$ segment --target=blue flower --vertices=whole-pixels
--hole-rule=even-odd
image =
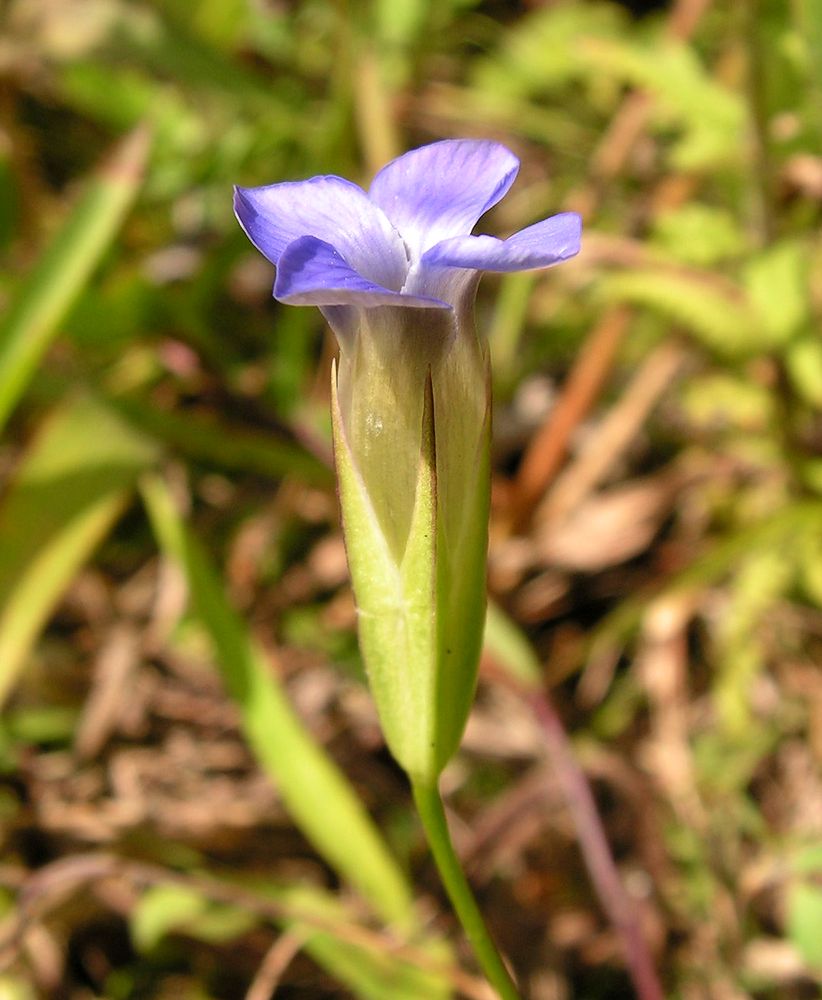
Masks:
[[[344,531],[358,611],[361,647],[387,740],[395,756],[414,780],[430,786],[458,745],[473,697],[485,615],[485,570],[490,489],[491,400],[487,343],[475,333],[472,306],[481,273],[550,267],[579,252],[581,223],[576,213],[563,213],[531,226],[505,240],[471,233],[479,218],[507,193],[518,171],[518,161],[506,147],[490,141],[454,140],[424,146],[395,159],[377,174],[368,192],[337,176],[319,176],[306,181],[235,190],[235,215],[254,245],[277,267],[274,296],[284,303],[319,306],[337,336],[341,352],[332,371],[332,424]]]
[[[581,224],[577,213],[562,213],[529,227],[504,240],[484,235],[470,235],[479,218],[505,196],[518,173],[519,161],[507,148],[495,142],[478,140],[445,140],[418,148],[392,161],[378,173],[367,193],[357,185],[333,175],[315,177],[309,180],[235,189],[235,213],[251,242],[277,267],[274,296],[283,303],[320,306],[339,336],[352,327],[354,311],[386,305],[411,308],[460,309],[473,294],[482,271],[507,272],[549,267],[579,253]]]

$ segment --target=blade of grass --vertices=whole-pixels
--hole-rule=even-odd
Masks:
[[[333,763],[316,744],[291,707],[271,669],[267,658],[227,601],[207,553],[187,529],[163,480],[155,475],[144,477],[140,488],[153,528],[163,550],[184,570],[194,611],[210,636],[226,687],[241,709],[246,738],[263,766],[276,782],[282,798],[298,826],[328,863],[361,892],[377,913],[390,923],[409,930],[414,925],[410,888],[359,799]]]
[[[158,455],[154,446],[133,432],[107,410],[89,398],[83,397],[60,406],[45,422],[18,471],[0,511],[0,705],[21,673],[35,640],[71,579],[112,527],[128,501],[139,474],[147,470]]]
[[[148,887],[129,915],[131,936],[139,952],[148,956],[170,934],[183,934],[195,940],[227,943],[245,936],[256,923],[271,918],[254,906],[270,899],[283,914],[276,923],[291,933],[302,949],[361,1000],[418,1000],[422,997],[443,1000],[450,994],[443,976],[449,970],[447,953],[438,961],[423,951],[412,951],[413,958],[391,948],[395,942],[385,933],[359,934],[353,906],[338,899],[330,891],[308,884],[235,885],[227,882],[215,884],[229,896],[235,890],[239,899],[233,904],[215,900],[208,890],[216,886],[206,880],[199,884],[196,875],[188,879],[160,881]]]
[[[141,126],[126,138],[88,184],[84,194],[24,285],[0,329],[0,432],[19,400],[60,324],[115,236],[138,190],[149,147],[149,131]]]
[[[411,963],[400,954],[392,954],[389,949],[368,949],[354,945],[332,932],[336,923],[343,925],[351,919],[345,905],[325,891],[311,885],[277,887],[276,896],[281,901],[325,920],[331,928],[331,932],[321,932],[301,921],[289,921],[286,925],[304,939],[304,949],[317,962],[364,1000],[384,1000],[389,997],[399,1000],[444,1000],[451,995],[448,980],[449,951],[445,942],[426,941],[423,946],[425,964]]]
[[[353,901],[341,901],[331,891],[309,884],[251,883],[246,879],[217,878],[201,870],[181,871],[147,861],[139,861],[100,852],[74,854],[48,863],[29,875],[20,887],[14,912],[5,923],[0,941],[0,964],[8,965],[15,960],[33,922],[43,919],[70,896],[113,876],[142,889],[144,894],[130,913],[131,932],[137,946],[151,948],[170,932],[183,931],[196,939],[198,918],[208,915],[205,909],[216,906],[228,919],[222,925],[207,920],[205,941],[222,930],[224,940],[230,939],[232,928],[240,935],[244,922],[235,915],[244,915],[255,921],[270,922],[294,932],[312,958],[364,1000],[444,1000],[451,995],[451,985],[469,1000],[488,1000],[486,984],[455,966],[444,942],[399,942],[386,932],[364,925]]]
[[[200,414],[183,414],[156,408],[136,399],[111,397],[107,400],[113,408],[128,418],[129,422],[169,445],[188,458],[213,464],[225,469],[256,474],[276,479],[291,475],[309,485],[330,486],[333,482],[332,470],[299,444]]]

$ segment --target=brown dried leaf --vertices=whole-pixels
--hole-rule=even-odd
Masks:
[[[534,535],[540,558],[548,565],[573,571],[594,572],[623,563],[647,549],[671,509],[678,478],[666,472],[655,476],[636,480],[590,496],[560,523],[537,525]]]

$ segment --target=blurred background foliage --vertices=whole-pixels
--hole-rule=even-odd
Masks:
[[[822,10],[816,0],[677,0],[662,2],[419,0],[7,0],[0,8],[0,642],[2,863],[0,867],[0,997],[83,998],[443,997],[484,995],[443,901],[401,777],[384,750],[362,679],[329,459],[327,376],[332,347],[317,311],[282,308],[270,298],[272,270],[251,248],[230,213],[230,188],[333,172],[362,181],[404,148],[446,136],[486,136],[509,144],[524,163],[513,193],[481,225],[502,236],[563,208],[584,213],[585,250],[576,263],[544,274],[486,278],[477,308],[492,348],[497,409],[491,595],[530,641],[595,793],[614,854],[671,998],[816,998],[822,984],[822,256]],[[457,839],[489,919],[531,999],[632,996],[618,937],[596,902],[542,737],[510,678],[521,654],[491,634],[477,708],[448,782]]]

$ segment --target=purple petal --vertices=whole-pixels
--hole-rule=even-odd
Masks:
[[[408,267],[403,242],[382,211],[371,202],[360,186],[330,174],[299,182],[291,182],[253,188],[235,188],[235,214],[252,243],[274,264],[278,264],[286,247],[302,236],[312,236],[336,247],[355,269],[379,284],[397,290],[402,287]]]
[[[577,213],[562,213],[524,229],[504,241],[488,236],[462,236],[442,241],[425,253],[420,263],[422,271],[427,267],[443,267],[505,272],[544,268],[574,256],[580,251],[581,219]]]
[[[418,148],[392,161],[377,174],[369,191],[370,199],[382,209],[404,239],[413,262],[436,243],[451,237],[469,234],[479,218],[505,195],[517,174],[520,162],[507,148],[495,142],[476,140],[446,140]]]
[[[329,306],[357,305],[365,308],[386,305],[426,308],[449,308],[448,304],[432,298],[401,294],[371,281],[349,265],[336,248],[312,236],[304,236],[289,244],[279,258],[274,294],[277,299],[287,304]]]

